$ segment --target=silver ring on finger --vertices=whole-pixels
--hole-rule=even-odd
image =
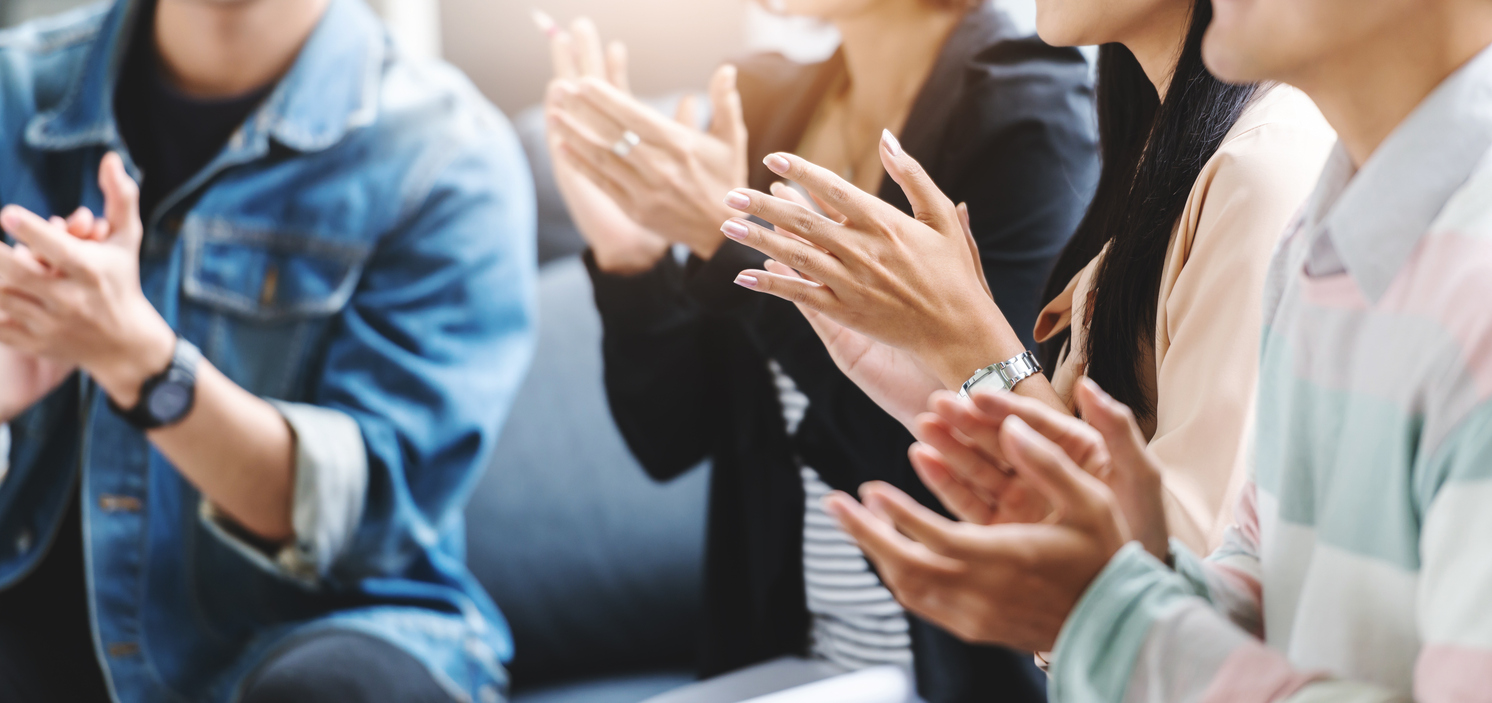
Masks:
[[[641,137],[631,130],[626,130],[621,136],[611,147],[611,151],[619,157],[626,158],[631,152],[636,147],[641,143]]]

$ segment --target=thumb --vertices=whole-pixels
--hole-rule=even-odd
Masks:
[[[116,152],[110,152],[103,158],[100,168],[99,183],[105,199],[104,216],[112,233],[111,240],[129,246],[139,246],[143,231],[139,207],[140,188],[125,170],[122,160]]]
[[[883,130],[879,152],[883,165],[891,177],[904,191],[917,219],[945,234],[961,231],[953,203],[938,187],[919,163],[904,151],[896,137],[887,130]]]
[[[698,101],[695,95],[691,93],[681,97],[675,111],[675,121],[691,129],[697,129],[699,125],[699,114]]]
[[[710,81],[709,94],[713,113],[710,130],[715,137],[737,148],[744,148],[747,133],[742,110],[741,98],[737,86],[737,70],[734,65],[726,64],[717,69]]]

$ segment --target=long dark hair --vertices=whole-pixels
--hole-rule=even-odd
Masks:
[[[1121,44],[1107,44],[1099,48],[1096,91],[1102,167],[1094,199],[1054,268],[1042,300],[1054,299],[1074,276],[1109,244],[1110,248],[1096,274],[1086,349],[1089,376],[1143,418],[1152,418],[1156,410],[1142,383],[1141,366],[1151,358],[1144,349],[1153,347],[1159,289],[1168,245],[1197,177],[1256,92],[1255,85],[1231,86],[1212,76],[1203,64],[1200,45],[1213,13],[1210,0],[1196,0],[1189,28],[1165,101],[1161,101],[1154,86],[1132,53]],[[1051,369],[1070,337],[1070,330],[1042,344],[1043,363]]]

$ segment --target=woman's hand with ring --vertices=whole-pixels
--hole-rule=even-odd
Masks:
[[[727,64],[716,71],[708,85],[713,117],[708,130],[698,130],[695,105],[690,97],[682,100],[677,118],[672,121],[603,79],[592,75],[573,82],[558,82],[550,90],[549,128],[560,137],[567,156],[588,179],[597,184],[633,221],[673,242],[682,243],[702,258],[710,258],[724,240],[718,230],[719,222],[732,213],[720,202],[724,194],[747,183],[747,135],[736,85],[736,68]]]
[[[586,176],[580,164],[564,149],[557,132],[549,130],[548,145],[557,187],[577,228],[588,244],[597,266],[608,273],[627,275],[645,272],[653,267],[667,252],[670,242],[631,219],[607,192]],[[576,20],[569,31],[557,27],[546,15],[536,13],[535,18],[550,38],[556,77],[549,94],[553,95],[559,83],[576,81],[585,75],[606,81],[620,91],[627,90],[626,52],[622,44],[614,42],[604,53],[594,24],[585,18]],[[546,100],[546,113],[552,115],[557,108],[553,100]]]

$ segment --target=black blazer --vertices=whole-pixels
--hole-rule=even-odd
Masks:
[[[668,256],[650,272],[627,277],[604,274],[586,255],[604,328],[605,380],[613,415],[632,451],[654,479],[669,480],[708,457],[713,463],[706,565],[705,621],[700,651],[702,674],[709,676],[786,654],[806,654],[809,625],[802,570],[803,491],[796,457],[816,469],[829,485],[852,493],[866,480],[886,480],[941,512],[942,508],[916,477],[905,454],[913,438],[840,373],[808,323],[790,303],[736,287],[731,281],[742,269],[762,267],[762,254],[728,240],[711,260],[680,263]],[[1008,17],[987,5],[971,11],[950,37],[910,113],[900,141],[955,202],[967,201],[985,272],[998,303],[1028,345],[1047,271],[1079,220],[1095,185],[1098,167],[1089,69],[1080,53],[1017,35]],[[1044,678],[1026,653],[964,644],[940,629],[910,616],[918,689],[929,703],[1044,700]],[[841,57],[805,66],[771,54],[743,61],[739,80],[750,138],[751,187],[765,191],[774,177],[759,161],[767,152],[795,150],[814,110],[843,67]],[[811,402],[796,435],[788,436],[767,360],[776,360]],[[878,196],[910,214],[906,197],[888,177]]]

